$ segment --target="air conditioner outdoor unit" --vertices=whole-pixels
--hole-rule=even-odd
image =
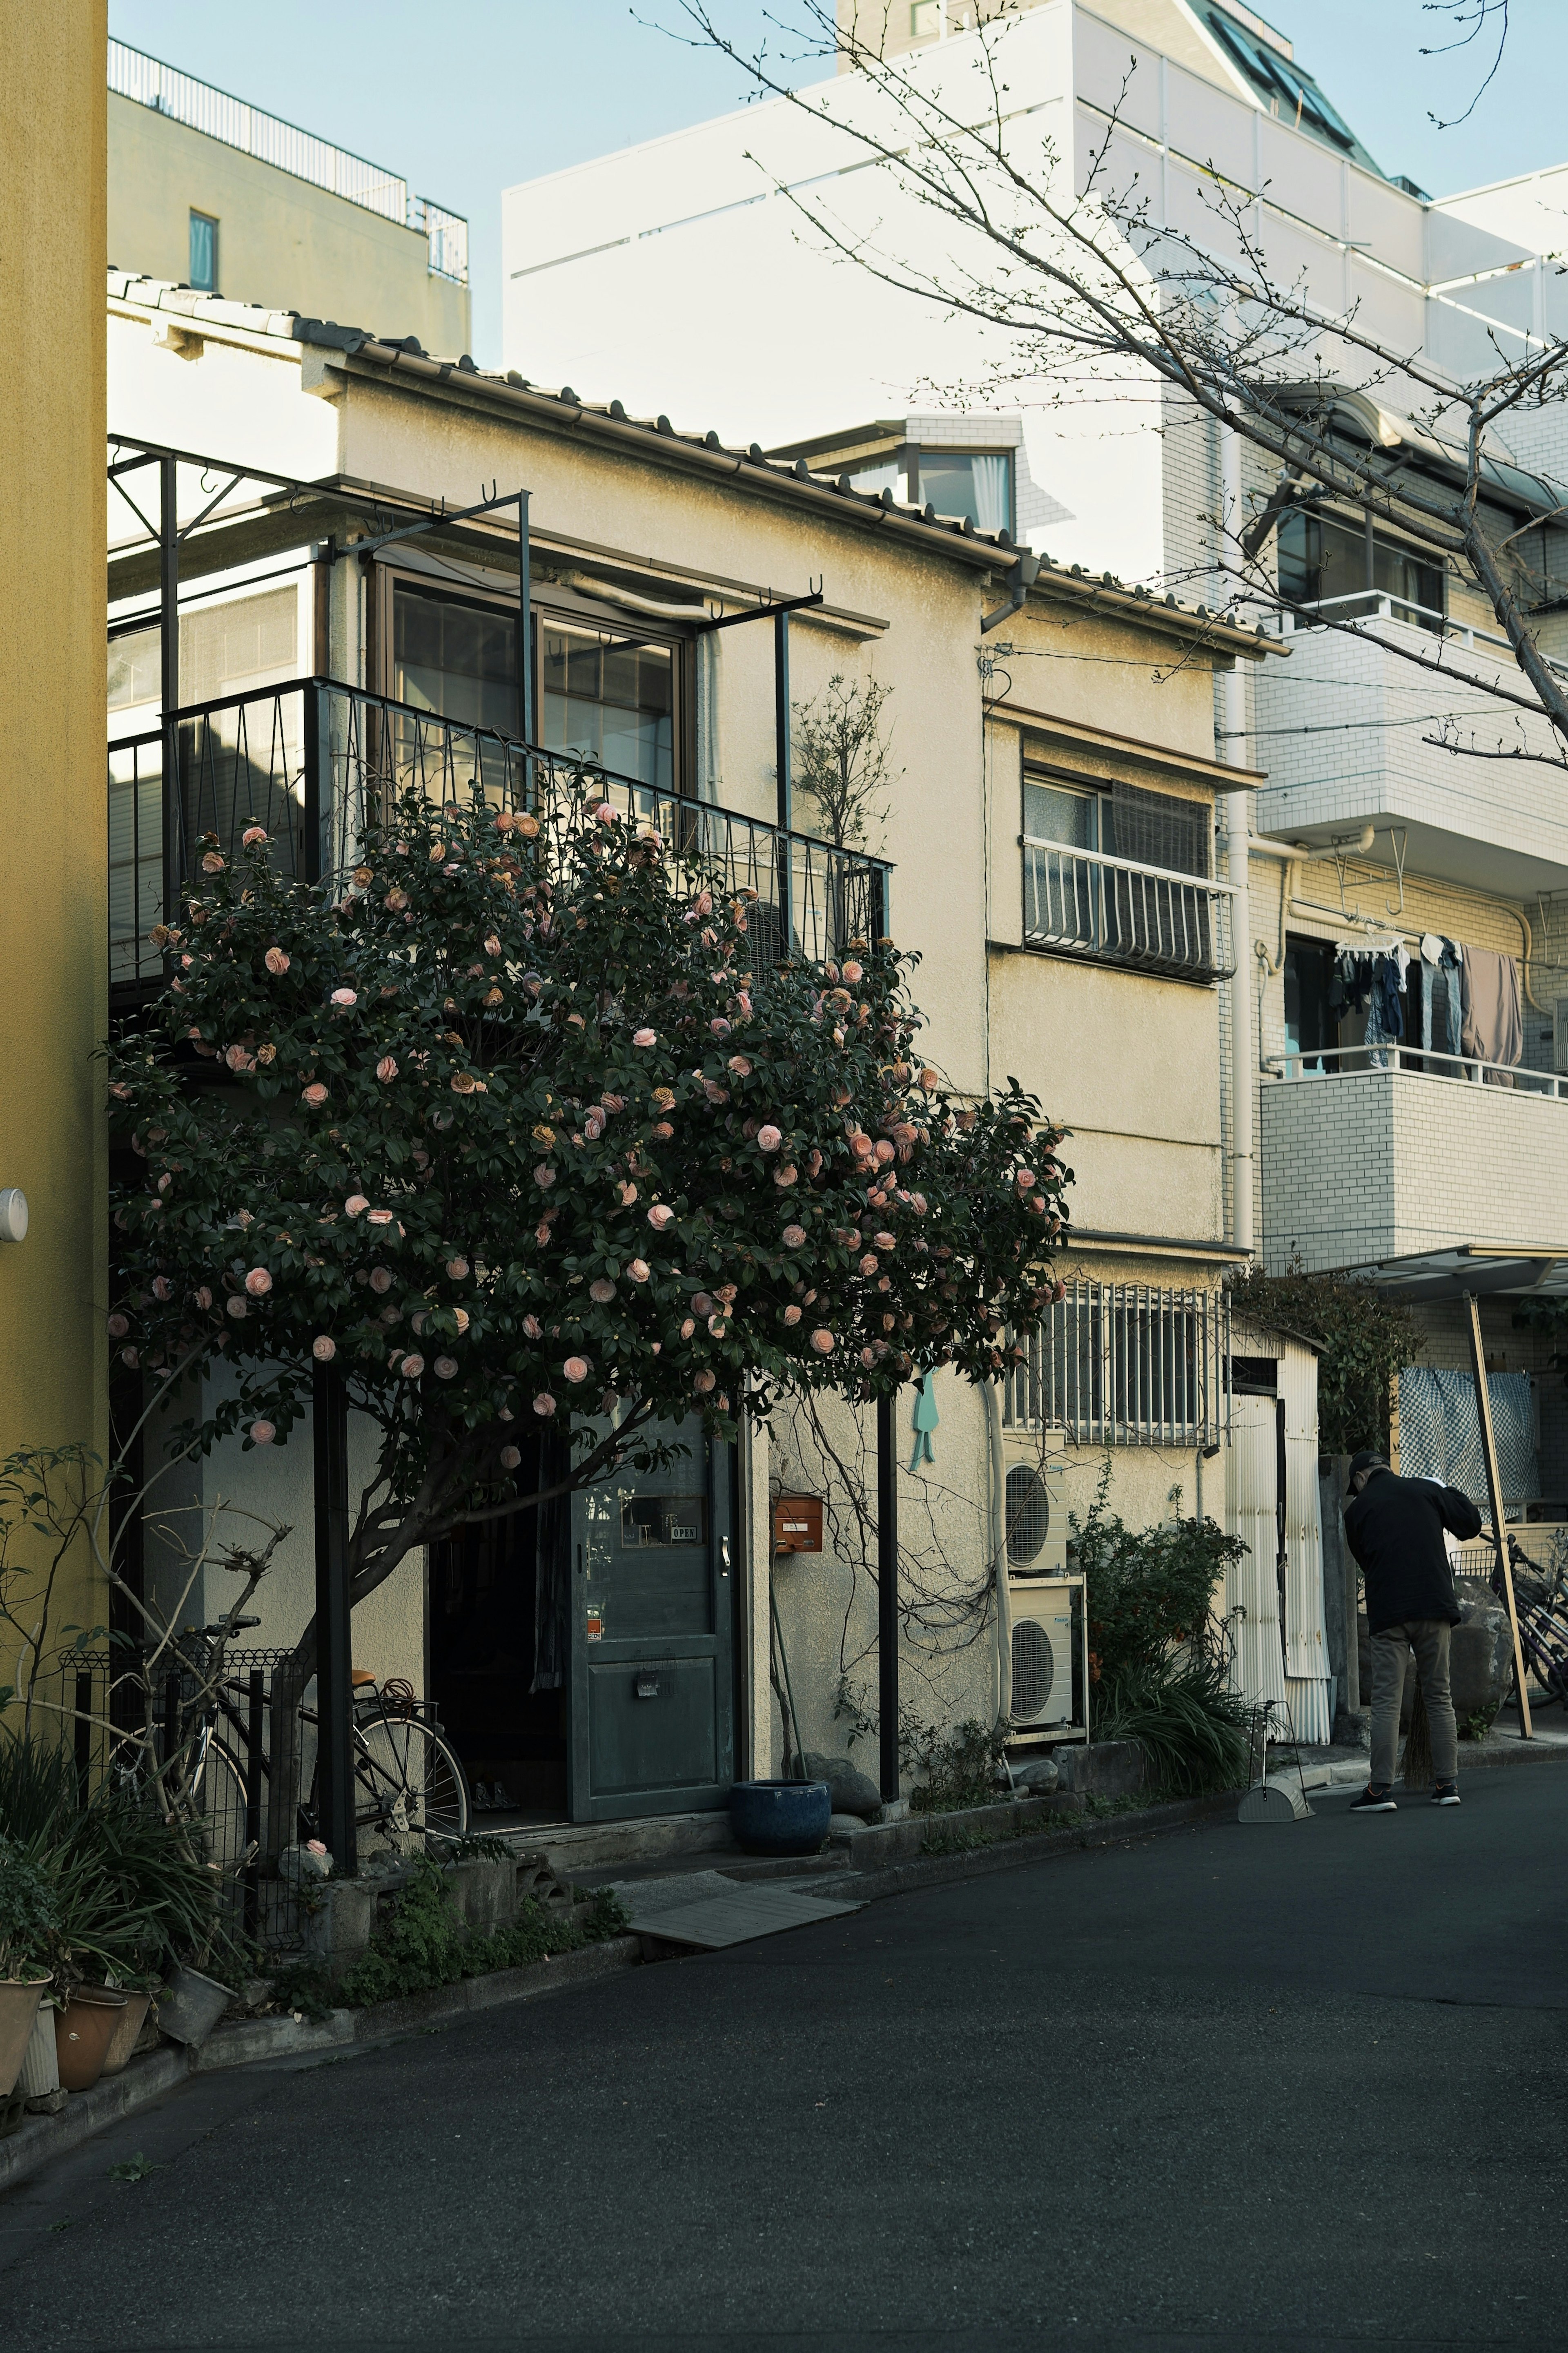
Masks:
[[[1060,1464],[1042,1461],[1037,1456],[1015,1461],[1005,1469],[1004,1493],[1004,1516],[1006,1567],[1010,1579],[1065,1575],[1067,1568],[1068,1520]]]
[[[1068,1733],[1075,1728],[1073,1658],[1075,1636],[1073,1598],[1081,1588],[1078,1580],[1008,1577],[1008,1595],[1011,1621],[1011,1723],[1018,1734]]]
[[[1559,997],[1553,1001],[1552,1068],[1558,1074],[1568,1074],[1568,997]]]

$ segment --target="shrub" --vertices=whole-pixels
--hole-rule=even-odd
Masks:
[[[975,1719],[967,1719],[945,1734],[924,1726],[906,1729],[901,1743],[906,1763],[922,1777],[910,1798],[910,1811],[924,1814],[948,1812],[985,1804],[996,1797],[998,1781],[1004,1778],[1002,1762],[1008,1736],[1005,1729],[987,1725]]]
[[[58,1935],[58,1910],[54,1884],[46,1868],[14,1839],[0,1832],[0,1979],[34,1979],[49,1972]]]
[[[623,1934],[626,1921],[618,1899],[608,1888],[575,1904],[570,1913],[557,1915],[531,1896],[521,1899],[512,1926],[483,1935],[467,1933],[457,1911],[447,1873],[426,1858],[392,1898],[388,1919],[379,1926],[365,1955],[339,1981],[331,1996],[342,2006],[358,2008],[454,1983],[462,1978],[523,1966]],[[275,1998],[304,2009],[300,1994],[321,1991],[312,1982],[300,1988],[291,1973],[275,1981]]]
[[[1106,1507],[1111,1464],[1108,1457],[1093,1505],[1085,1518],[1071,1514],[1078,1568],[1085,1577],[1090,1681],[1103,1706],[1107,1694],[1131,1671],[1148,1671],[1179,1645],[1204,1639],[1210,1621],[1213,1594],[1227,1566],[1242,1559],[1247,1548],[1240,1538],[1227,1535],[1210,1518],[1175,1519],[1136,1532]]]

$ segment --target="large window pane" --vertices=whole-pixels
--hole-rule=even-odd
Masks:
[[[546,620],[542,628],[542,737],[545,747],[580,757],[664,790],[673,790],[673,656],[669,646],[620,644],[598,632]]]
[[[454,597],[400,581],[395,587],[393,691],[395,698],[464,724],[482,726],[510,736],[517,734],[517,618],[500,607]]]
[[[967,518],[981,530],[996,531],[1011,527],[1011,454],[1006,452],[970,453],[922,452],[920,469],[921,501],[933,505],[939,514]]]

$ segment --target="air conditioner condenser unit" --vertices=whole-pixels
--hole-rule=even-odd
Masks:
[[[1083,1637],[1073,1609],[1076,1596],[1081,1604],[1082,1580],[1009,1577],[1011,1689],[1010,1720],[1017,1735],[1069,1736],[1081,1728],[1081,1692],[1075,1708],[1074,1650]]]

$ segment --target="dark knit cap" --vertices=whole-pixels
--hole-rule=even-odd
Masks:
[[[1352,1457],[1349,1466],[1349,1478],[1352,1482],[1362,1473],[1379,1468],[1385,1469],[1389,1467],[1384,1457],[1375,1450],[1363,1450]]]

